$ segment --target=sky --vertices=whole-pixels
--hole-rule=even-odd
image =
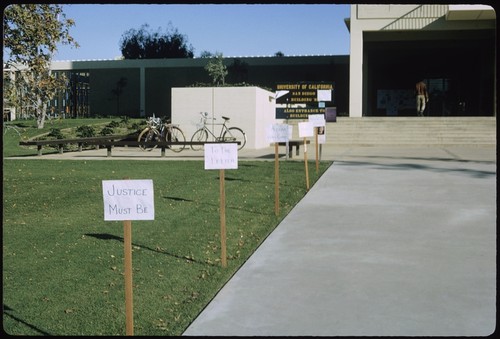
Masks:
[[[179,33],[185,35],[188,44],[193,47],[195,57],[199,57],[202,52],[221,53],[226,57],[272,56],[277,52],[282,52],[285,56],[302,55],[349,55],[349,32],[343,19],[350,17],[350,5],[344,4],[218,4],[175,5],[169,4],[80,4],[78,5],[62,5],[67,18],[75,20],[75,25],[70,30],[70,34],[81,45],[78,49],[63,45],[58,47],[58,51],[52,60],[90,60],[113,59],[121,57],[119,43],[124,33],[130,29],[138,29],[144,24],[148,24],[151,30],[166,33],[169,29],[177,29]]]

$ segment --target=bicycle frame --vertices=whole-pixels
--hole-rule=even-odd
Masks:
[[[185,142],[185,137],[183,132],[178,126],[171,123],[170,119],[163,121],[159,118],[156,118],[153,114],[153,117],[150,117],[147,121],[147,126],[140,133],[138,137],[138,141],[164,141]],[[170,149],[175,152],[181,152],[185,147],[184,143],[179,145],[172,145],[168,147]],[[144,150],[151,150],[157,147],[156,145],[150,146],[138,146]]]
[[[223,123],[212,123],[212,126],[222,126],[218,137],[208,128],[207,123],[208,118],[208,114],[205,112],[206,113],[201,113],[202,115],[202,120],[203,126],[201,127],[211,135],[214,140],[218,141],[222,140],[224,133],[228,131],[228,127],[227,127],[226,123],[228,120],[227,118],[223,117],[224,121]],[[212,118],[213,121],[216,118]]]
[[[240,146],[237,148],[240,150],[245,146],[246,142],[246,136],[244,132],[241,128],[234,126],[229,127],[227,122],[231,119],[222,115],[223,123],[213,123],[212,130],[207,126],[208,113],[204,112],[199,112],[202,116],[201,124],[197,125],[198,129],[196,130],[191,138],[191,141],[196,142],[206,142],[210,136],[214,140],[217,142],[232,142],[237,141]],[[194,151],[204,148],[198,144],[192,144],[191,147]],[[218,136],[213,130],[215,125],[221,125],[220,131]]]
[[[157,134],[159,134],[160,137],[164,139],[165,138],[167,133],[176,125],[171,124],[169,121],[162,123],[160,118],[155,118],[153,115],[147,122],[147,127],[152,131]]]

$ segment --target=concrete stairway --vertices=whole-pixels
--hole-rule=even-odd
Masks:
[[[326,123],[326,145],[353,145],[496,145],[496,117],[366,117],[358,118],[338,117],[336,123]],[[298,128],[294,125],[294,138],[298,138]]]

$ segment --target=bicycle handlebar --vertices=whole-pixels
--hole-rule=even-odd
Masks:
[[[200,112],[200,115],[201,113],[203,119],[209,119],[208,114],[208,112]],[[230,118],[225,116],[221,116],[224,120],[229,121],[230,119]],[[216,118],[211,118],[212,120],[216,120]]]

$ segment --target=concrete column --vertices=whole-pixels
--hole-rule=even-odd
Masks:
[[[350,60],[349,102],[349,117],[362,117],[363,107],[363,90],[362,92],[363,84],[363,40],[362,27],[358,21],[357,14],[358,5],[354,4],[351,7],[350,36]]]

